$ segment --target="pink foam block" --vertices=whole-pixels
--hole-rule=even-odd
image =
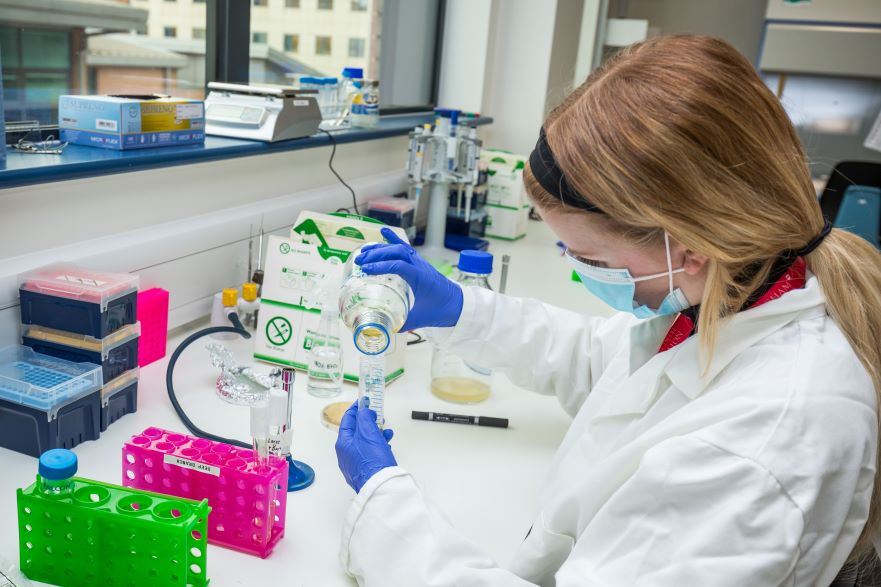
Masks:
[[[152,427],[126,441],[122,451],[122,485],[129,487],[198,500],[207,499],[211,508],[208,524],[208,541],[213,544],[266,558],[284,534],[288,465],[285,459],[270,456],[269,465],[258,465],[254,460],[253,451]]]
[[[160,288],[154,288],[139,292],[137,302],[137,320],[141,322],[141,331],[139,343],[138,360],[139,367],[143,367],[162,358],[166,355],[169,302],[169,292]]]

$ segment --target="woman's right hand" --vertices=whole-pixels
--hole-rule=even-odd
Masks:
[[[355,261],[367,275],[396,274],[405,280],[413,291],[415,300],[407,319],[400,330],[407,331],[425,327],[448,327],[455,326],[461,314],[463,303],[463,296],[461,288],[439,272],[410,246],[388,228],[383,228],[381,232],[389,244],[375,244],[365,246]]]

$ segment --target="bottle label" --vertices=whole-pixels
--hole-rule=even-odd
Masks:
[[[205,473],[215,476],[220,476],[220,471],[219,467],[197,462],[183,458],[168,454],[164,454],[164,463]]]

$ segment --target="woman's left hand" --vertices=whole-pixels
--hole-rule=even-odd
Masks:
[[[338,459],[338,464],[347,482],[356,492],[360,492],[361,487],[376,473],[384,468],[398,466],[388,442],[394,437],[391,429],[380,430],[376,423],[376,413],[368,408],[359,408],[357,400],[346,412],[341,421],[338,436],[335,447]]]

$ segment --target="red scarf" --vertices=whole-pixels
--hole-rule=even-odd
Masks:
[[[806,263],[802,257],[798,257],[789,269],[758,300],[749,307],[754,308],[779,298],[791,290],[804,288],[806,281]],[[691,318],[680,313],[667,333],[658,351],[663,352],[676,346],[689,338],[695,330],[695,324]]]

